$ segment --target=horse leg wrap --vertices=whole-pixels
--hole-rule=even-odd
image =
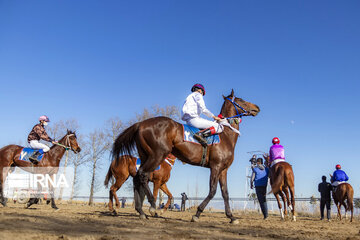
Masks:
[[[280,209],[281,220],[282,219],[284,219],[284,213],[282,209]]]

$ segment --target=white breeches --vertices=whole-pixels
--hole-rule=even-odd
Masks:
[[[201,118],[191,118],[186,121],[187,124],[200,129],[204,129],[212,127],[214,127],[216,131],[216,133],[220,133],[222,132],[224,127],[216,122],[215,121],[211,121]]]
[[[43,149],[43,152],[47,152],[51,149],[48,146],[36,140],[31,140],[29,144],[30,144],[31,148],[36,149]]]

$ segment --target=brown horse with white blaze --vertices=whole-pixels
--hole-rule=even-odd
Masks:
[[[127,180],[129,176],[135,177],[136,173],[136,164],[137,158],[127,155],[123,155],[125,156],[121,156],[112,162],[110,166],[104,182],[105,186],[107,186],[111,178],[114,177],[116,181],[110,188],[109,195],[109,210],[115,214],[116,214],[116,210],[113,207],[113,198],[115,198],[116,206],[118,209],[120,206],[119,200],[116,193],[121,187],[126,180]],[[171,171],[176,159],[174,155],[170,154],[160,165],[160,169],[154,171],[150,174],[149,181],[153,182],[154,186],[153,193],[155,203],[156,201],[159,189],[161,189],[168,197],[167,203],[165,205],[163,211],[167,210],[173,199],[173,197],[166,184],[169,180]]]
[[[287,162],[283,161],[277,163],[271,167],[270,167],[269,162],[269,156],[265,155],[264,156],[266,163],[270,168],[270,174],[269,173],[271,188],[272,186],[272,191],[277,201],[280,212],[281,217],[284,221],[284,214],[286,217],[287,213],[286,204],[291,211],[292,215],[292,220],[296,222],[295,209],[295,197],[294,178],[294,174],[291,165]],[[282,205],[280,201],[279,194],[283,200],[284,206],[284,211],[282,211]],[[289,191],[291,196],[291,203],[289,196]]]
[[[82,151],[78,144],[77,140],[76,133],[68,130],[65,136],[59,140],[57,144],[53,145],[48,152],[44,153],[42,160],[38,164],[34,165],[31,162],[20,160],[20,155],[24,147],[16,145],[8,145],[0,149],[0,201],[4,207],[6,204],[6,198],[4,197],[3,190],[4,184],[9,171],[10,167],[19,167],[27,171],[31,168],[33,173],[49,174],[51,178],[55,174],[56,174],[61,160],[66,150],[71,149],[75,153]],[[33,204],[38,202],[40,200],[37,198],[31,198],[27,204],[27,208]],[[52,208],[57,209],[57,207],[54,200],[53,191],[51,191],[51,204]]]
[[[193,216],[192,221],[198,221],[199,217],[209,202],[214,196],[216,192],[218,182],[220,183],[222,194],[224,200],[226,216],[231,219],[231,223],[238,223],[238,220],[232,215],[229,203],[229,197],[227,185],[227,172],[234,159],[234,151],[238,136],[238,133],[229,127],[224,127],[224,131],[220,135],[221,141],[219,144],[207,146],[206,162],[202,164],[203,147],[199,144],[184,141],[183,130],[183,125],[167,117],[156,117],[136,123],[122,132],[117,138],[114,143],[112,153],[115,158],[126,154],[130,155],[136,148],[141,160],[141,165],[136,175],[133,179],[134,183],[134,188],[135,208],[139,213],[141,218],[147,218],[142,209],[145,193],[151,206],[149,210],[152,216],[156,215],[154,196],[153,196],[147,183],[151,172],[161,163],[169,153],[174,154],[179,160],[192,165],[202,166],[210,168],[210,185],[209,194],[199,206],[195,215]],[[228,97],[223,96],[224,100],[220,113],[225,117],[232,128],[239,130],[239,121],[229,121],[233,118],[244,116],[256,116],[260,110],[258,106],[254,104],[235,97],[233,90]]]

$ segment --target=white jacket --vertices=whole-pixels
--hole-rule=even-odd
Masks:
[[[198,92],[192,92],[186,99],[182,109],[181,116],[182,121],[186,121],[192,118],[195,118],[200,117],[201,113],[202,113],[211,118],[215,115],[209,111],[206,107],[204,102],[203,95]]]

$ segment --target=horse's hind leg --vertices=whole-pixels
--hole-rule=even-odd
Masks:
[[[280,200],[278,192],[276,195],[274,192],[274,195],[277,201],[280,213],[281,219],[284,220],[284,214],[282,208],[282,206]]]
[[[338,212],[338,216],[341,222],[342,217],[341,216],[341,208],[340,210],[341,206],[341,203],[340,202],[336,204]]]
[[[344,218],[347,219],[347,209],[348,209],[346,204],[345,201],[344,199],[340,205],[340,209],[342,204],[343,205],[345,210],[345,213],[344,216],[345,214]]]
[[[153,182],[153,193],[154,201],[156,204],[158,193],[160,188],[160,184],[157,180],[156,182]]]
[[[282,200],[284,204],[284,211],[283,209],[284,216],[287,216],[287,206],[286,208],[287,203],[285,195],[281,190],[279,193],[279,195],[280,195]]]
[[[288,206],[290,211],[292,210],[291,202],[290,201],[288,187],[287,187],[283,189],[283,191],[285,194],[287,206]]]
[[[112,185],[109,191],[109,211],[114,212],[112,213],[116,214],[116,212],[113,207],[113,198],[115,198],[116,208],[118,208],[120,207],[120,203],[118,197],[116,193],[121,187],[123,184],[123,183],[128,179],[123,176],[116,178],[116,182]]]
[[[142,164],[139,169],[137,174],[139,177],[140,183],[142,188],[145,193],[149,203],[151,205],[149,209],[151,215],[153,216],[157,216],[155,199],[151,190],[148,184],[150,172],[154,171],[156,167],[157,166],[163,161],[170,152],[171,151],[161,151],[160,149],[156,152],[145,154],[143,150],[142,149],[138,149],[139,154],[141,159],[146,159],[146,161],[142,162]]]
[[[351,212],[350,222],[354,221],[353,220],[353,203],[351,202],[352,203],[348,203],[349,207],[349,209]]]
[[[294,187],[289,187],[290,191],[291,199],[291,204],[292,220],[295,221],[296,221],[295,210],[295,198]],[[290,209],[290,206],[289,207]]]
[[[171,203],[171,202],[173,198],[172,194],[171,193],[168,189],[166,183],[164,183],[164,184],[160,186],[160,188],[168,197],[167,203],[165,204],[164,209],[161,210],[163,210],[162,213],[166,211]]]
[[[140,183],[143,190],[151,206],[150,206],[149,210],[151,215],[153,216],[157,216],[156,209],[155,199],[148,184],[149,174],[150,173],[145,173],[139,170],[139,173]]]
[[[137,173],[133,179],[134,191],[134,195],[135,207],[136,211],[140,214],[140,219],[146,219],[147,217],[145,213],[143,212],[142,208],[143,202],[145,195],[142,185],[140,181],[140,177]]]

